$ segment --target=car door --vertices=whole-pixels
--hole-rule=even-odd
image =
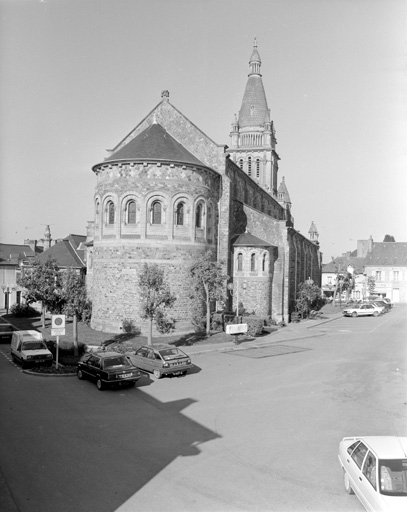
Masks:
[[[366,509],[370,511],[374,511],[378,509],[378,481],[377,477],[378,467],[378,462],[376,456],[369,450],[365,458],[362,468],[362,473],[359,477],[361,492],[364,498],[363,503]]]
[[[100,368],[100,358],[95,355],[91,355],[87,361],[84,367],[84,371],[88,374],[88,376],[94,379],[96,377],[97,373]]]
[[[347,459],[348,463],[347,468],[350,478],[352,482],[352,486],[353,490],[363,504],[366,502],[364,486],[363,488],[362,484],[362,469],[368,450],[367,446],[361,441],[352,452],[350,459],[352,460]]]
[[[147,357],[149,348],[145,347],[140,347],[130,359],[134,365],[135,364],[138,368],[148,371],[149,367]]]

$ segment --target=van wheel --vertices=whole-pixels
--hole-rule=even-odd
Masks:
[[[103,382],[99,377],[96,382],[96,387],[97,385],[98,390],[102,391],[104,388],[104,384]]]
[[[156,369],[154,369],[153,373],[155,378],[158,379],[162,378],[161,377],[161,373],[160,370]]]
[[[79,380],[85,379],[84,378],[84,376],[82,370],[79,369],[77,372],[77,376]]]
[[[373,314],[374,317],[377,317],[379,314],[376,310]]]

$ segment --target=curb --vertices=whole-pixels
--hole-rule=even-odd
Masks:
[[[55,374],[51,373],[45,373],[35,372],[28,370],[24,370],[26,369],[22,370],[23,373],[38,377],[71,377],[76,376],[76,373]]]

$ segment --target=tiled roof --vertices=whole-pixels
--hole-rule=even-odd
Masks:
[[[240,235],[239,235],[235,242],[234,241],[233,246],[259,247],[272,247],[272,244],[261,239],[255,236],[248,232],[246,232]]]
[[[18,264],[18,260],[35,257],[36,253],[33,251],[29,245],[7,244],[0,243],[0,263],[7,263]]]
[[[365,258],[360,258],[351,256],[349,257],[345,256],[341,256],[336,258],[330,262],[322,265],[322,273],[336,273],[339,267],[341,271],[345,271],[350,264],[354,269],[357,274],[364,274]]]
[[[153,160],[182,163],[203,166],[205,165],[176,140],[158,123],[153,123],[147,128],[124,146],[107,158],[104,162],[111,162],[119,160]]]
[[[248,77],[248,79],[245,90],[240,111],[239,112],[239,128],[241,129],[247,127],[262,127],[265,122],[269,121],[269,112],[267,104],[266,96],[261,76],[259,75],[253,75]]]
[[[86,240],[86,236],[76,235],[70,235],[63,240],[57,243],[36,257],[36,261],[40,261],[42,263],[49,259],[55,259],[59,268],[81,268],[85,267],[84,258],[84,250],[78,250],[79,245]]]
[[[377,243],[373,243],[372,251],[366,256],[366,266],[384,266],[388,265],[393,266],[407,266],[407,242],[379,242]]]

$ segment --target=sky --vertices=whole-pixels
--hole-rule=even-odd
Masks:
[[[295,228],[307,237],[312,220],[318,229],[323,262],[357,248],[357,240],[370,238],[380,243],[388,233],[398,242],[407,242],[407,0],[205,0],[0,0],[0,243],[23,244],[25,239],[42,239],[48,224],[54,240],[72,234],[85,234],[88,221],[93,220],[93,195],[97,180],[91,169],[161,101],[161,91],[170,90],[170,102],[216,143],[230,145],[231,123],[240,108],[249,70],[248,63],[256,37],[262,62],[261,73],[276,133],[279,162],[279,183],[283,175],[290,195]]]

